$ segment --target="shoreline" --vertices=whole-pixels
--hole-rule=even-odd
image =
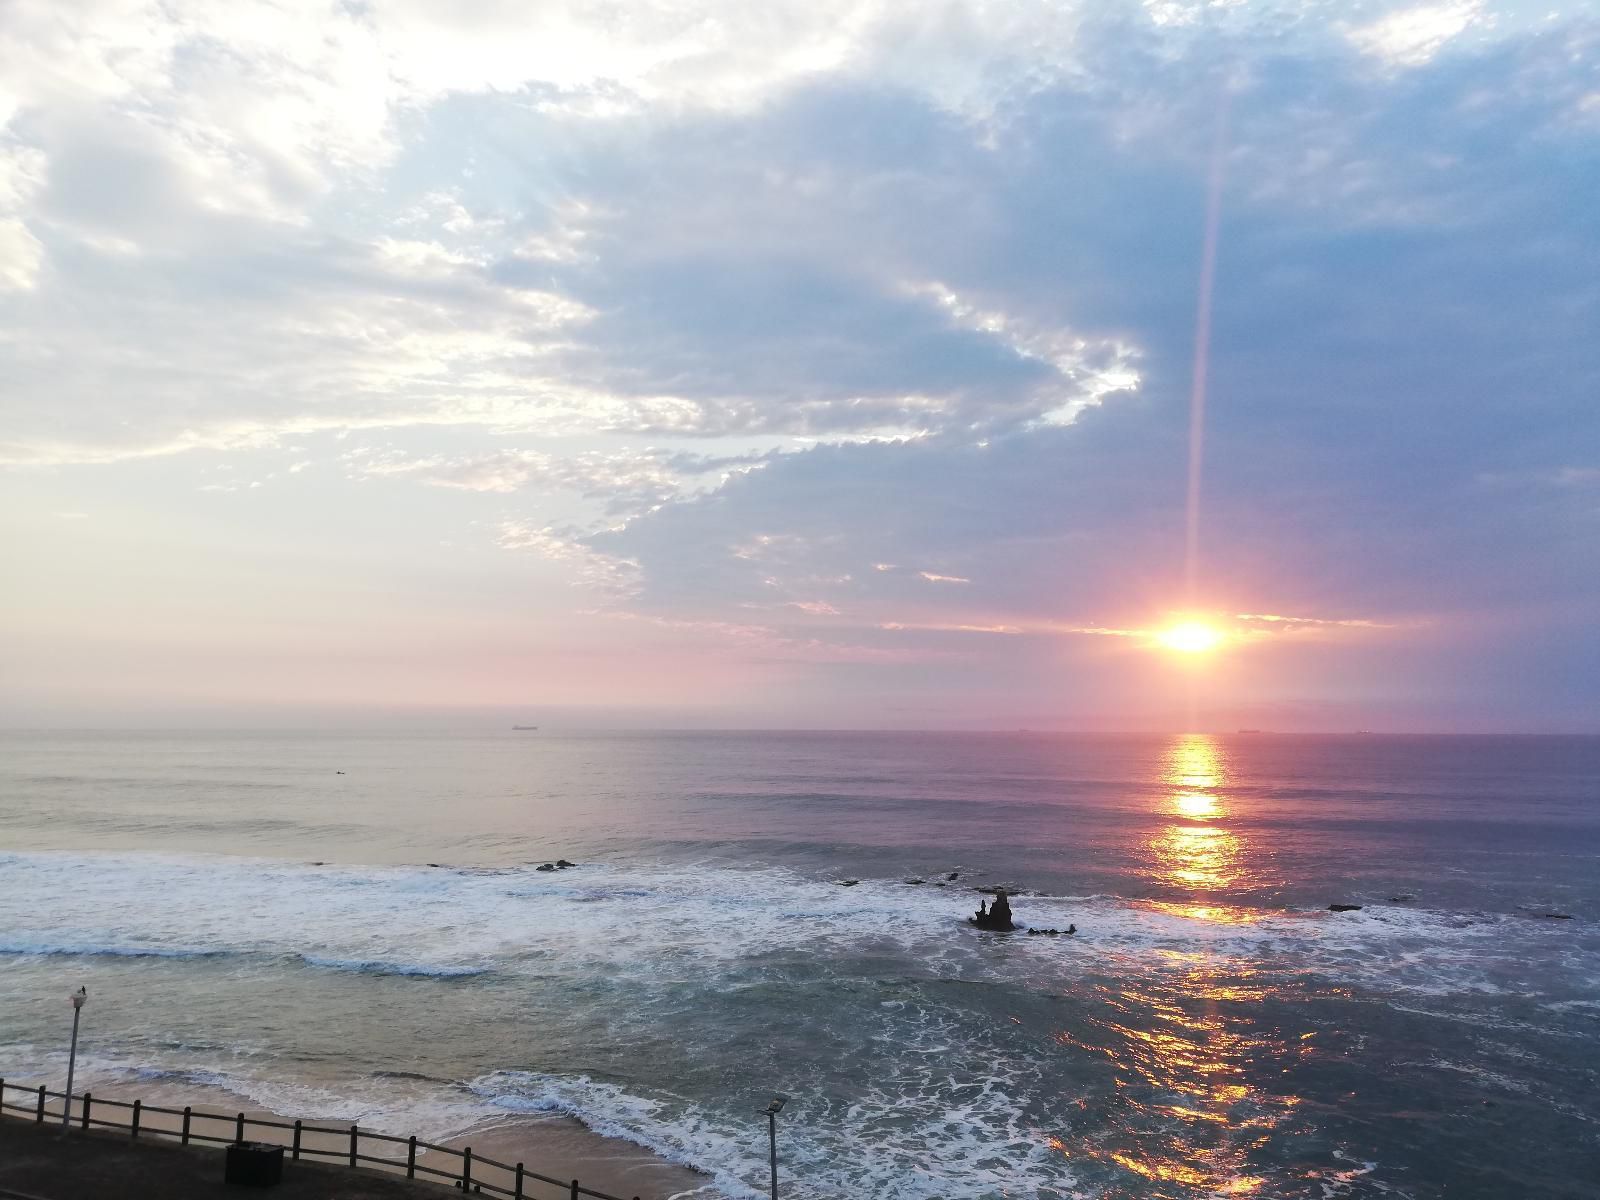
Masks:
[[[527,1178],[523,1194],[531,1200],[566,1200],[571,1180],[623,1200],[727,1200],[710,1175],[674,1162],[628,1140],[599,1134],[569,1115],[492,1114],[449,1136],[417,1139],[455,1150],[471,1149],[475,1158],[490,1159],[568,1182],[556,1185]],[[157,1085],[149,1088],[108,1091],[96,1100],[192,1110],[191,1132],[214,1140],[193,1139],[191,1145],[220,1150],[232,1136],[238,1113],[246,1116],[245,1140],[290,1145],[293,1131],[250,1125],[250,1121],[273,1121],[291,1125],[297,1119],[319,1131],[304,1133],[301,1148],[324,1153],[309,1154],[301,1161],[352,1170],[341,1162],[349,1144],[344,1130],[352,1123],[363,1133],[380,1133],[361,1120],[346,1122],[333,1118],[307,1119],[269,1109],[225,1087]],[[407,1152],[402,1142],[361,1144],[360,1154],[391,1159],[387,1162],[363,1162],[363,1171],[404,1178]],[[165,1145],[180,1145],[182,1117],[143,1110],[140,1118],[141,1137]],[[135,1142],[126,1131],[130,1109],[95,1107],[91,1108],[92,1132],[99,1137]],[[511,1187],[512,1175],[481,1162],[473,1171],[474,1180]],[[61,1101],[47,1100],[45,1125],[60,1124]],[[74,1088],[73,1134],[80,1133],[82,1089]],[[31,1124],[28,1114],[8,1108],[1,1118],[8,1124]],[[420,1149],[417,1164],[445,1169],[436,1154]],[[26,1093],[7,1088],[5,1099],[9,1107],[25,1103]],[[419,1174],[417,1180],[452,1187],[450,1178]],[[117,1121],[124,1129],[99,1125],[101,1119]],[[453,1170],[462,1161],[451,1155],[447,1160]],[[341,1133],[322,1132],[339,1126]]]

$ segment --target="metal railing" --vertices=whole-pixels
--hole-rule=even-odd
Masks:
[[[581,1186],[578,1180],[562,1180],[527,1169],[523,1163],[509,1164],[474,1154],[470,1147],[458,1149],[409,1137],[399,1137],[360,1129],[357,1125],[333,1126],[261,1119],[239,1112],[234,1115],[200,1110],[187,1105],[180,1109],[143,1103],[94,1097],[87,1091],[71,1096],[80,1109],[70,1121],[82,1129],[101,1128],[127,1131],[132,1140],[155,1137],[187,1144],[195,1143],[223,1145],[246,1142],[248,1130],[271,1130],[263,1140],[284,1145],[291,1159],[322,1159],[342,1162],[352,1167],[447,1181],[464,1192],[509,1197],[513,1200],[539,1200],[540,1195],[551,1195],[542,1184],[573,1200],[620,1200],[624,1198]],[[0,1078],[0,1116],[20,1117],[38,1123],[61,1121],[67,1094],[46,1087],[17,1085]],[[448,1170],[418,1160],[426,1153],[456,1160]],[[149,1115],[178,1119],[177,1127],[145,1121]],[[393,1154],[363,1153],[363,1149],[395,1148]],[[203,1132],[220,1124],[229,1128],[228,1133]],[[27,1103],[12,1103],[13,1094],[29,1097]]]

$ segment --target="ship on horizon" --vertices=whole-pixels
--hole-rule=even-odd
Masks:
[[[535,725],[514,725],[511,727],[513,731],[537,731],[539,727]]]

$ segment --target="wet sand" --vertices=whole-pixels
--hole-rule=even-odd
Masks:
[[[532,1200],[566,1200],[573,1178],[586,1188],[623,1199],[663,1200],[692,1196],[699,1200],[719,1200],[721,1194],[704,1175],[661,1158],[625,1140],[600,1136],[569,1117],[509,1117],[490,1120],[436,1144],[474,1152],[473,1181],[511,1188],[513,1175],[482,1160],[493,1160],[562,1181],[559,1187],[525,1176],[524,1194]],[[136,1094],[143,1104],[176,1109],[191,1105],[191,1134],[218,1140],[195,1143],[210,1149],[210,1172],[221,1181],[221,1144],[235,1139],[237,1114],[246,1116],[245,1140],[292,1145],[293,1130],[265,1128],[248,1122],[265,1120],[293,1125],[293,1117],[231,1102],[236,1098],[221,1089],[184,1088],[182,1092],[157,1087]],[[81,1096],[75,1100],[72,1133],[61,1136],[59,1099],[47,1102],[45,1123],[36,1126],[25,1114],[9,1108],[0,1130],[11,1136],[31,1137],[69,1164],[77,1161],[73,1145],[129,1145],[130,1109],[106,1103],[133,1097],[109,1094],[96,1098],[91,1109],[92,1127],[87,1135],[81,1128]],[[349,1170],[349,1126],[336,1121],[304,1121],[319,1131],[303,1131],[301,1163],[339,1172],[334,1178],[350,1181],[369,1173]],[[195,1148],[173,1144],[182,1127],[182,1117],[141,1109],[139,1151],[144,1145],[188,1151]],[[359,1125],[359,1154],[387,1159],[362,1166],[402,1175],[406,1171],[407,1144],[368,1140],[369,1130]],[[434,1176],[447,1188],[461,1168],[461,1158],[419,1148],[417,1166],[451,1173],[449,1178]],[[0,1188],[30,1189],[0,1171]],[[7,1105],[27,1104],[24,1094],[7,1089]],[[114,1122],[120,1129],[100,1125],[101,1121]],[[82,1188],[69,1194],[89,1194]]]

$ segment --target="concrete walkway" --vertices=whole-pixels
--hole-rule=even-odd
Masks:
[[[442,1200],[462,1193],[445,1185],[417,1182],[370,1171],[304,1161],[285,1161],[281,1185],[263,1190],[224,1184],[224,1150],[147,1140],[131,1141],[127,1135],[75,1129],[65,1133],[57,1124],[40,1125],[11,1118],[0,1119],[0,1197],[20,1197],[24,1200],[81,1200],[87,1196],[115,1200],[245,1200],[258,1194],[265,1200]]]

